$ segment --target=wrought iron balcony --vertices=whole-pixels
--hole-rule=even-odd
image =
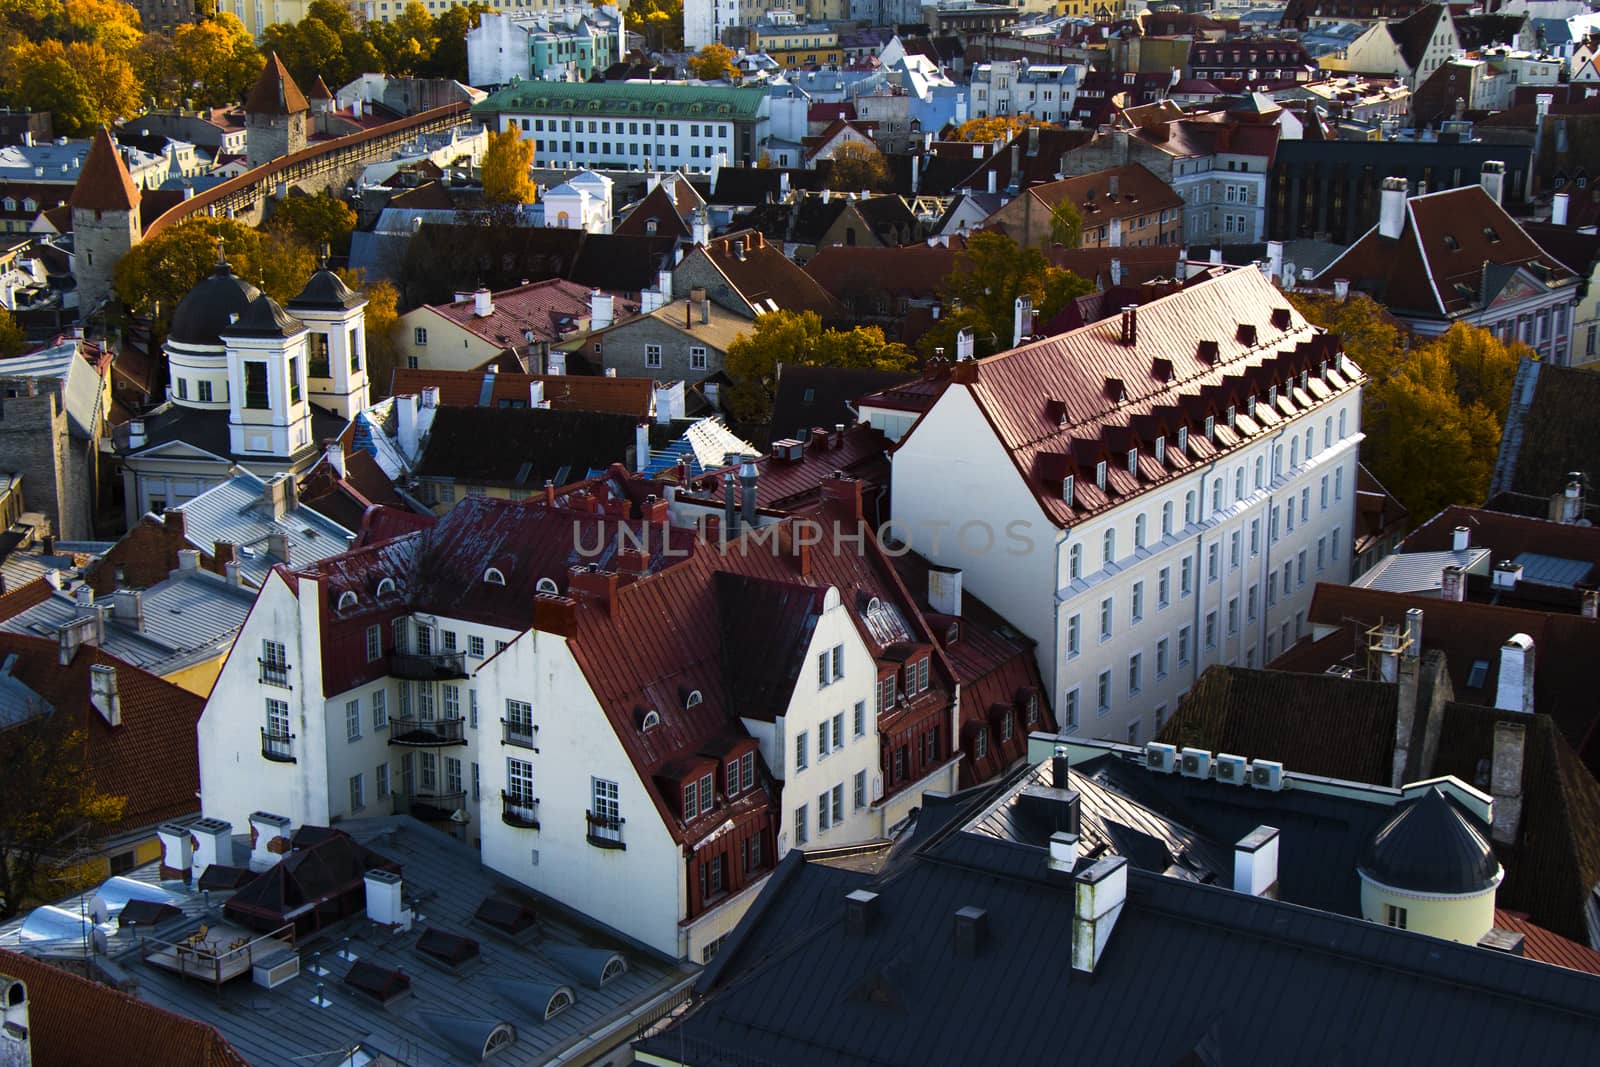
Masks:
[[[406,814],[423,821],[449,821],[457,811],[465,808],[466,796],[465,791],[447,792],[433,792],[422,790],[409,795],[397,792],[393,796],[395,814]]]
[[[390,720],[389,744],[413,747],[428,747],[467,744],[463,733],[464,721],[461,717],[428,719],[410,718],[395,718]]]
[[[276,731],[266,728],[261,728],[261,753],[264,758],[277,762],[296,762],[293,750],[294,734]]]
[[[395,678],[430,681],[437,680],[464,679],[468,677],[465,653],[457,651],[431,654],[417,654],[398,652],[392,653],[390,672]]]
[[[513,827],[539,830],[538,808],[538,799],[502,791],[502,818],[504,823]]]
[[[609,849],[625,849],[625,844],[622,839],[622,831],[625,819],[619,816],[598,815],[591,810],[586,813],[588,843],[597,847]]]
[[[524,722],[501,719],[503,744],[525,748],[537,752],[535,741],[537,734],[537,726]]]
[[[258,658],[259,670],[259,679],[262,684],[283,688],[292,688],[289,679],[290,667],[286,664],[274,663]]]

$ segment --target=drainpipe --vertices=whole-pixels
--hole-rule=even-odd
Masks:
[[[1060,593],[1062,587],[1061,578],[1062,571],[1061,566],[1062,553],[1072,532],[1070,527],[1062,530],[1054,541],[1054,580],[1056,592],[1053,626],[1054,638],[1052,650],[1050,691],[1053,696],[1058,725],[1058,734],[1065,731],[1059,716],[1064,694],[1060,677],[1063,671],[1062,658],[1064,651],[1061,645],[1061,616],[1065,603]]]
[[[1258,622],[1258,645],[1263,651],[1262,669],[1266,667],[1265,640],[1269,630],[1270,607],[1267,603],[1268,576],[1274,573],[1273,553],[1274,539],[1270,520],[1272,509],[1279,499],[1279,489],[1276,476],[1272,473],[1272,458],[1287,430],[1287,426],[1283,426],[1269,440],[1269,446],[1266,459],[1269,478],[1267,483],[1269,490],[1263,514],[1263,549],[1258,575],[1258,581],[1262,596],[1260,616]]]

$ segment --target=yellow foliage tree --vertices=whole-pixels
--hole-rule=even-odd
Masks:
[[[842,144],[834,150],[830,160],[827,183],[829,189],[839,191],[880,190],[888,184],[890,177],[886,161],[881,153],[872,147],[857,141],[850,141]]]
[[[138,112],[141,107],[141,86],[127,55],[112,53],[99,43],[76,41],[64,44],[56,39],[37,42],[17,40],[0,52],[0,82],[9,101],[52,112],[56,132],[68,136],[87,136],[98,127]]]
[[[518,205],[534,203],[537,189],[530,175],[536,147],[534,140],[521,138],[515,129],[508,128],[493,135],[484,155],[481,168],[485,201],[493,205]]]
[[[342,269],[337,272],[349,287],[360,290],[367,299],[364,318],[367,341],[369,394],[374,401],[388,395],[393,371],[398,364],[399,350],[397,334],[398,324],[398,292],[393,284],[385,280],[367,282],[364,271]]]
[[[740,76],[735,62],[736,56],[732,49],[720,43],[714,42],[702,47],[697,54],[689,58],[684,65],[689,78],[711,81],[724,79],[737,80]]]
[[[953,140],[976,142],[990,142],[1000,139],[1009,139],[1033,125],[1049,125],[1036,121],[1030,114],[1004,116],[1000,115],[972,119],[959,125],[954,132]]]
[[[726,350],[726,371],[738,381],[728,397],[730,411],[741,421],[757,422],[769,419],[778,364],[903,371],[913,368],[915,356],[902,345],[888,341],[879,327],[857,327],[847,331],[824,329],[816,312],[777,311],[758,317],[753,333],[739,335]]]
[[[13,356],[23,351],[26,346],[26,336],[10,311],[0,307],[0,359]]]

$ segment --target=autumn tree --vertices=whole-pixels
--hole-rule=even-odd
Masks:
[[[506,207],[533,203],[536,198],[536,187],[530,175],[536,148],[534,140],[521,138],[518,131],[511,127],[492,135],[481,164],[484,200],[491,205]]]
[[[173,310],[187,292],[215,269],[220,237],[227,259],[239,277],[257,286],[281,303],[298,293],[318,264],[314,250],[284,231],[258,231],[230,219],[197,214],[134,246],[118,263],[113,274],[117,293],[139,314],[152,318],[156,332],[164,335]]]
[[[122,818],[126,799],[104,794],[95,786],[85,752],[86,736],[63,712],[40,709],[41,713],[0,733],[0,919],[9,918],[43,893],[41,883],[52,860],[65,857]]]
[[[369,398],[374,401],[388,395],[393,372],[399,364],[398,323],[398,293],[394,285],[385,280],[367,281],[363,271],[342,269],[337,272],[349,288],[361,291],[368,301],[364,313],[367,348],[367,369],[369,384]]]
[[[1027,114],[1014,115],[998,115],[971,119],[957,126],[953,135],[953,140],[975,142],[991,142],[1001,139],[1008,140],[1033,125],[1043,125]]]
[[[27,346],[26,336],[10,311],[0,307],[0,358],[7,358],[21,353]]]
[[[97,128],[138,112],[141,107],[141,86],[127,55],[109,52],[104,46],[96,42],[47,40],[42,42],[14,41],[0,53],[0,86],[9,102],[51,112],[57,133],[68,136],[87,136]]]
[[[948,357],[954,355],[956,335],[963,329],[972,329],[976,356],[984,356],[1012,347],[1016,299],[1028,295],[1041,323],[1054,317],[1068,301],[1092,291],[1091,283],[1069,271],[1052,266],[1043,252],[1036,248],[1020,248],[1015,240],[998,232],[973,233],[940,290],[944,311],[934,328],[924,335],[919,344],[926,356],[943,347]]]
[[[1082,217],[1069,197],[1065,197],[1052,209],[1050,217],[1050,234],[1052,243],[1067,249],[1078,249],[1081,239]]]
[[[752,333],[742,334],[729,345],[726,355],[727,372],[738,380],[728,396],[729,409],[737,420],[762,423],[769,418],[779,364],[898,371],[909,370],[914,364],[914,356],[902,345],[888,341],[878,327],[858,327],[847,331],[824,329],[820,318],[814,311],[796,312],[782,310],[759,316]]]
[[[887,164],[883,156],[876,148],[857,141],[847,141],[833,151],[827,179],[827,188],[836,191],[880,190],[889,184],[890,176]]]
[[[675,51],[683,49],[684,17],[682,0],[636,0],[627,7],[629,29],[637,29],[643,34],[647,51]]]
[[[357,222],[357,215],[353,209],[326,190],[314,196],[292,195],[277,201],[264,227],[270,231],[286,234],[299,243],[319,252],[326,246],[336,255],[348,251],[350,236]]]
[[[688,77],[706,81],[715,81],[724,79],[737,80],[739,73],[735,62],[736,56],[732,49],[720,43],[714,42],[702,47],[697,53],[686,60],[685,69]]]

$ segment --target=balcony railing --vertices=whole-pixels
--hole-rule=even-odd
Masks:
[[[281,732],[267,728],[261,728],[261,753],[264,758],[277,762],[297,762],[293,752],[294,734]]]
[[[291,688],[289,677],[290,668],[287,664],[273,663],[258,658],[260,672],[259,679],[262,684],[283,688]]]
[[[390,720],[390,732],[388,743],[392,745],[419,747],[462,745],[466,743],[463,733],[464,719],[457,717],[453,718],[421,719],[417,718],[395,718]]]
[[[395,814],[406,814],[423,821],[448,821],[457,811],[465,808],[466,796],[465,791],[447,792],[433,792],[422,790],[413,794],[395,793],[393,797]]]
[[[539,829],[538,811],[539,799],[502,791],[502,819],[505,824],[518,828]]]
[[[586,813],[588,843],[597,847],[609,849],[626,849],[622,838],[622,829],[626,819],[619,816],[598,815],[591,810]]]
[[[501,719],[502,729],[502,743],[532,750],[536,752],[535,739],[537,735],[537,727],[529,723]]]
[[[428,681],[435,680],[463,679],[468,677],[465,653],[457,651],[423,655],[398,652],[392,653],[390,673],[397,678]]]

